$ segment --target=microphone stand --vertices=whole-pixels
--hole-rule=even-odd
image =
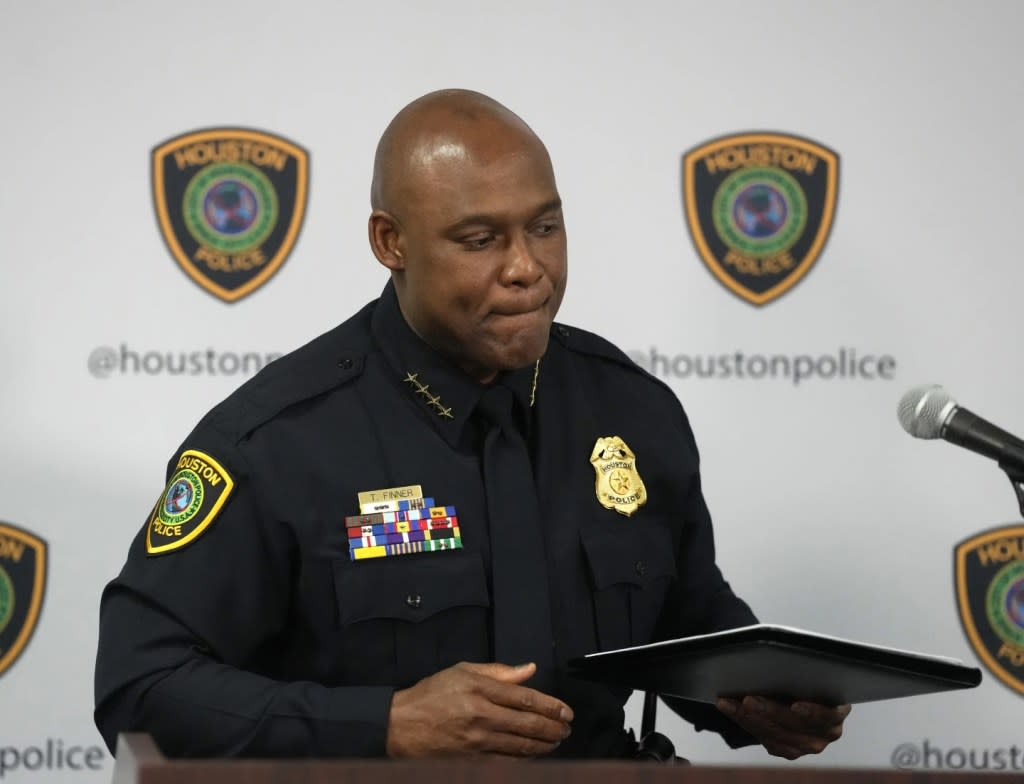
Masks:
[[[1006,474],[1013,488],[1021,514],[1024,516],[1024,471],[1000,463],[999,466]]]
[[[657,700],[657,693],[652,691],[645,692],[642,714],[641,729],[641,738],[646,736],[655,729],[656,722]]]
[[[690,761],[676,756],[674,746],[668,738],[662,734],[655,731],[657,704],[658,694],[654,691],[645,691],[641,723],[641,735],[635,757],[640,760],[652,761],[667,764],[679,764],[688,765]]]

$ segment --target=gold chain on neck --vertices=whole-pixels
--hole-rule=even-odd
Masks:
[[[530,394],[530,402],[529,400],[530,408],[534,406],[538,382],[540,359],[535,362],[535,367]]]

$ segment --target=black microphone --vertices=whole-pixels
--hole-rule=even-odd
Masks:
[[[1002,468],[1018,477],[1024,477],[1024,441],[999,428],[957,404],[940,385],[924,385],[909,390],[901,399],[898,406],[898,418],[903,428],[912,436],[927,439],[940,438],[997,461]]]

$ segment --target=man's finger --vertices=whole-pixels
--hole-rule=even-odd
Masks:
[[[795,733],[806,735],[831,736],[837,728],[840,734],[842,722],[849,711],[849,705],[843,710],[818,704],[802,702],[789,705],[765,698],[749,696],[742,699],[741,708],[744,715],[750,715],[772,723]]]
[[[819,704],[802,702],[789,705],[761,698],[753,698],[758,700],[760,713],[775,723],[795,733],[826,738],[830,741],[835,740],[842,734],[842,723],[849,711],[849,706],[844,710]]]
[[[533,662],[512,666],[496,662],[486,663],[477,663],[463,662],[456,665],[457,668],[507,683],[521,683],[534,675],[536,671],[536,666]]]
[[[852,710],[852,705],[846,704],[833,707],[811,702],[800,701],[792,704],[790,710],[806,721],[805,727],[819,727],[824,731],[841,725]]]
[[[528,687],[505,683],[493,681],[482,686],[482,694],[494,704],[520,711],[535,713],[562,722],[571,722],[573,718],[573,713],[569,706],[560,700]]]
[[[807,754],[816,754],[822,752],[833,738],[824,735],[791,728],[784,723],[777,720],[779,715],[788,711],[786,707],[758,698],[747,697],[740,703],[731,717],[738,724],[759,740],[770,753],[790,759]]]
[[[765,746],[767,751],[774,756],[778,756],[790,760],[795,760],[801,757],[806,753],[798,749],[788,746],[777,744],[770,744]]]
[[[484,725],[496,732],[557,744],[569,736],[571,729],[567,723],[548,718],[538,713],[521,711],[493,704],[483,717]]]
[[[534,757],[549,754],[560,745],[556,742],[547,742],[511,734],[496,732],[491,732],[481,738],[474,745],[478,752],[520,758]]]
[[[829,745],[829,741],[817,736],[800,734],[758,719],[747,719],[740,725],[757,738],[768,751],[774,755],[792,759],[808,754],[820,754]]]

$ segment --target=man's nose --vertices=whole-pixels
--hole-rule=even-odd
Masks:
[[[530,238],[526,236],[525,232],[516,232],[510,240],[506,262],[502,274],[502,281],[507,285],[521,285],[527,287],[537,282],[543,275],[544,271],[543,267],[538,261],[531,247]]]

